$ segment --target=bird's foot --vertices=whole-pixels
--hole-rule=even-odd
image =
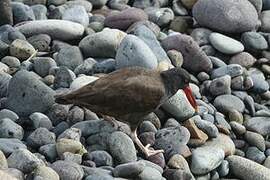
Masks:
[[[164,153],[164,150],[155,150],[149,146],[151,145],[149,144],[147,144],[142,150],[143,152],[147,158],[154,155],[161,153]]]

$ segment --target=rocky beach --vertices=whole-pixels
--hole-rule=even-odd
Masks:
[[[270,46],[270,0],[0,0],[0,7],[0,180],[219,180],[270,180]],[[101,115],[87,108],[71,104],[67,105],[55,103],[55,95],[76,90],[98,79],[118,70],[137,66],[162,72],[175,67],[182,67],[190,73],[191,77],[190,87],[198,105],[197,111],[193,108],[184,92],[180,90],[157,109],[144,118],[137,131],[138,136],[143,145],[149,145],[155,149],[161,149],[165,151],[147,158],[132,140],[130,126],[120,121],[116,124],[110,122]]]

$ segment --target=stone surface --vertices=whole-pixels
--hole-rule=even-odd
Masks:
[[[145,168],[145,164],[141,162],[132,162],[130,163],[122,164],[115,167],[113,171],[113,173],[114,177],[131,178],[138,176]]]
[[[222,0],[199,0],[194,6],[192,10],[193,11],[193,15],[197,22],[202,26],[208,27],[215,30],[223,32],[232,33],[239,33],[252,30],[256,27],[258,19],[258,15],[256,9],[251,3],[246,0],[241,0],[237,1],[231,0],[226,1]],[[213,21],[209,21],[210,18]]]
[[[270,121],[268,117],[255,117],[251,118],[245,121],[244,124],[247,129],[251,131],[254,131],[264,136],[268,135],[270,132]]]
[[[114,159],[116,164],[121,164],[136,161],[137,157],[136,154],[136,150],[134,145],[132,141],[127,135],[122,132],[115,132],[111,134],[110,139],[108,143],[108,145],[110,153]],[[129,147],[128,149],[125,147]]]
[[[43,161],[37,158],[36,156],[26,149],[17,149],[9,156],[7,160],[8,162],[8,166],[12,168],[15,168],[20,170],[24,173],[29,173],[35,169],[37,167],[41,165],[42,166],[44,166],[45,165]],[[30,162],[32,163],[29,163]]]
[[[32,114],[34,112],[44,112],[50,108],[54,102],[54,91],[40,81],[34,77],[31,73],[24,70],[21,70],[14,75],[9,84],[9,93],[7,99],[7,107],[15,112],[19,115],[24,115],[24,116]]]
[[[13,41],[11,45],[10,46],[10,50],[9,48],[10,54],[10,55],[16,57],[21,60],[25,60],[31,56],[31,55],[35,53],[35,49],[34,48],[31,44],[24,40],[18,39],[14,41]]]
[[[83,35],[84,31],[84,27],[80,24],[69,21],[61,20],[38,20],[36,21],[30,21],[26,23],[20,25],[15,28],[18,29],[18,30],[28,37],[31,36],[39,34],[46,34],[50,35],[53,39],[57,39],[61,40],[66,41],[77,39],[78,39]]]
[[[224,152],[222,149],[215,147],[201,147],[203,148],[198,148],[193,151],[192,154],[191,170],[194,174],[198,175],[202,175],[207,173],[218,167],[222,162],[225,156]]]
[[[235,176],[242,179],[251,180],[255,179],[268,180],[270,176],[270,172],[269,169],[257,163],[242,157],[234,155],[227,157],[230,167],[230,169]]]
[[[205,53],[201,50],[200,49],[198,45],[192,38],[192,37],[185,35],[173,35],[164,39],[161,44],[166,51],[174,49],[179,51],[182,53],[184,60],[183,67],[193,72],[197,73],[203,71],[208,72],[212,70],[212,66],[213,66],[210,60]]]
[[[214,106],[220,111],[224,113],[228,113],[229,111],[234,109],[240,112],[243,112],[245,108],[245,106],[241,99],[235,96],[231,95],[222,95],[215,98],[214,102]]]
[[[151,69],[155,69],[156,68],[158,64],[157,59],[155,55],[151,49],[142,40],[137,37],[133,35],[127,35],[122,41],[120,45],[115,58],[116,62],[116,69],[121,69],[119,68],[138,66],[147,68]]]
[[[4,119],[0,119],[0,138],[16,138],[20,140],[22,140],[23,139],[24,131],[22,127],[8,118],[2,118]]]
[[[126,35],[125,33],[119,30],[106,28],[102,31],[94,34],[91,34],[82,39],[80,43],[79,42],[79,46],[83,53],[86,57],[108,58],[114,58],[119,47],[121,42]]]
[[[209,39],[211,43],[216,49],[225,54],[236,54],[242,52],[244,49],[244,47],[242,43],[236,40],[222,34],[218,33],[211,33],[211,36],[210,34]]]
[[[15,150],[20,149],[25,149],[27,148],[25,144],[21,143],[23,142],[17,139],[11,138],[0,138],[0,149],[5,155],[9,155],[15,151]]]

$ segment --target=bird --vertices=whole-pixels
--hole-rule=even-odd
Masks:
[[[112,117],[129,125],[131,130],[131,137],[145,155],[147,157],[163,152],[163,150],[155,150],[148,145],[144,146],[137,136],[137,128],[140,124],[143,118],[160,107],[165,102],[171,97],[176,94],[179,89],[182,89],[185,93],[187,98],[192,106],[197,110],[197,105],[191,89],[189,85],[191,78],[189,73],[184,69],[180,67],[173,68],[165,71],[159,72],[161,71],[140,67],[130,67],[117,70],[105,75],[94,81],[76,90],[66,93],[55,95],[55,102],[61,104],[72,104],[89,109],[98,114],[104,115],[106,117]]]

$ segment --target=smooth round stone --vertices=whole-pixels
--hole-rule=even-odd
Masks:
[[[1,62],[7,65],[11,68],[19,68],[20,66],[20,62],[18,58],[11,56],[5,56],[5,57],[1,59]]]
[[[47,7],[45,5],[39,4],[38,4],[31,6],[31,7],[35,16],[35,20],[46,20],[47,18]]]
[[[247,129],[251,131],[254,131],[264,136],[268,135],[270,132],[270,121],[268,117],[255,117],[251,118],[245,121],[244,124]]]
[[[31,44],[24,40],[18,39],[14,41],[13,41],[11,45],[10,46],[9,52],[10,50],[10,55],[16,57],[21,60],[25,60],[31,56],[31,55],[35,53],[35,49],[34,48]]]
[[[139,21],[143,21],[148,19],[148,17],[146,13],[143,10],[135,8],[129,8],[117,13],[112,13],[107,16],[104,22],[104,25],[113,29],[127,30],[130,25]]]
[[[47,57],[36,57],[34,58],[33,59],[33,63],[34,71],[39,75],[42,77],[44,77],[48,75],[49,75],[50,69],[56,67],[57,65],[53,58]]]
[[[1,62],[0,63],[0,73],[9,73],[10,69],[7,65]]]
[[[231,0],[223,1],[225,0],[199,0],[193,7],[192,11],[194,17],[198,23],[202,26],[207,27],[211,29],[223,32],[232,33],[239,33],[249,31],[255,29],[258,22],[258,14],[255,8],[249,1],[245,0],[241,0],[237,1]],[[211,21],[208,20],[211,19]]]
[[[160,172],[157,170],[153,168],[149,167],[146,166],[142,172],[138,175],[138,179],[153,180],[162,180],[162,176]]]
[[[252,67],[255,62],[256,62],[256,59],[250,54],[246,52],[242,52],[242,53],[237,54],[232,57],[229,62],[229,64],[238,64],[242,66],[243,67],[248,68]]]
[[[150,8],[146,8],[145,11],[148,15],[149,16],[149,20],[153,22],[158,25],[158,26],[163,27],[167,25],[174,19],[174,15],[173,11],[169,8],[162,8],[148,7]]]
[[[152,51],[142,40],[137,37],[133,35],[127,35],[122,41],[118,50],[115,58],[116,62],[116,69],[120,69],[120,68],[137,66],[144,67],[150,69],[154,69],[156,68],[158,64],[157,59],[155,55]]]
[[[23,172],[24,173],[29,173],[33,171],[33,170],[39,166],[43,166],[45,165],[43,161],[38,158],[28,150],[26,149],[17,149],[8,157],[7,161],[10,168],[15,168]],[[30,162],[32,163],[29,163]]]
[[[266,148],[265,145],[265,141],[263,136],[257,133],[251,132],[252,131],[247,131],[245,134],[245,139],[249,145],[254,146],[256,146],[259,150],[264,152]]]
[[[228,175],[229,173],[229,162],[227,160],[223,160],[219,167],[218,166],[217,171],[220,177],[224,177]]]
[[[270,10],[265,10],[267,11],[262,11],[262,12],[260,16],[261,23],[261,27],[260,28],[262,32],[268,32],[266,33],[270,32],[270,25],[269,21],[270,17]]]
[[[88,75],[92,75],[94,72],[93,73],[94,69],[94,67],[93,69],[94,65],[98,62],[97,61],[91,58],[87,58],[89,59],[85,59],[82,64],[81,64],[74,69],[74,73],[77,75],[82,74]]]
[[[243,102],[238,97],[231,95],[222,95],[215,98],[214,102],[214,106],[221,112],[225,113],[229,113],[231,109],[232,110],[236,110],[240,112],[243,112],[245,108],[245,106]]]
[[[179,126],[175,127],[171,127],[160,129],[156,134],[156,139],[154,147],[156,149],[162,149],[165,151],[164,155],[167,160],[172,156],[175,154],[180,154],[184,156],[187,155],[184,153],[188,153],[185,151],[188,151],[186,145],[190,138],[190,134],[187,128],[186,128],[182,126]]]
[[[79,154],[84,154],[86,151],[83,145],[78,141],[71,139],[62,138],[62,139],[57,140],[56,145],[56,149],[59,156],[61,156],[66,152],[68,152],[76,154],[76,153]]]
[[[79,46],[83,53],[86,57],[108,58],[114,58],[116,54],[116,52],[119,47],[121,42],[126,35],[124,32],[118,30],[105,28],[103,31],[93,34],[89,35],[82,39],[80,43],[79,42]]]
[[[4,51],[5,51],[5,44],[4,43],[5,43],[10,44],[15,40],[17,39],[26,40],[25,36],[19,31],[15,28],[10,25],[7,24],[0,27],[0,37],[1,41],[0,42],[5,42],[1,43],[1,50]],[[2,54],[4,53],[3,51]]]
[[[199,148],[195,149],[192,153],[191,168],[192,173],[199,175],[205,174],[213,170],[219,166],[222,162],[223,158],[224,160],[225,155],[223,150],[219,148],[209,147],[201,147],[203,148]]]
[[[2,97],[6,97],[8,93],[8,89],[9,81],[11,80],[12,76],[7,73],[2,72],[0,78],[0,85],[1,83],[0,90],[0,95],[1,99]]]
[[[137,157],[136,154],[136,150],[134,145],[132,141],[129,136],[128,137],[125,133],[117,131],[111,134],[110,139],[108,143],[108,148],[109,146],[110,153],[114,159],[116,164],[121,164],[136,161]],[[129,147],[128,149],[125,147]]]
[[[178,92],[162,105],[162,109],[163,107],[165,111],[170,113],[171,114],[179,121],[183,121],[189,118],[193,115],[195,111],[193,107],[190,104],[185,94],[182,90],[179,90]]]
[[[66,9],[62,17],[63,20],[71,21],[77,23],[81,24],[85,27],[87,27],[89,23],[89,16],[86,11],[84,7],[82,6],[75,5],[73,6],[69,7],[71,8]]]
[[[82,54],[80,50],[77,46],[70,46],[72,47],[62,48],[57,55],[55,60],[58,66],[65,66],[70,69],[73,70],[78,66],[83,63],[83,58]]]
[[[88,176],[84,179],[87,180],[117,180],[117,179],[112,177],[112,176],[105,174],[93,174]]]
[[[82,168],[77,164],[73,162],[67,161],[57,160],[59,161],[54,162],[51,166],[52,169],[59,175],[60,179],[71,180],[81,180],[83,178],[84,174],[84,172]]]
[[[55,134],[49,131],[48,129],[44,128],[38,128],[30,134],[27,138],[26,140],[28,145],[29,146],[33,148],[39,148],[41,146],[48,144],[54,144],[56,139]]]
[[[146,166],[143,162],[130,162],[132,163],[127,163],[116,166],[113,171],[113,176],[115,177],[128,178],[132,178],[137,176],[141,173],[142,173]]]
[[[30,177],[32,176],[33,179],[40,179],[38,178],[43,179],[58,180],[60,179],[59,176],[52,168],[44,166],[38,166],[38,168],[34,170],[34,172],[32,173]]]
[[[179,51],[183,55],[184,59],[183,67],[192,72],[198,73],[203,71],[205,72],[209,72],[211,71],[213,66],[211,61],[204,52],[200,50],[200,48],[196,42],[190,36],[186,35],[173,35],[169,36],[163,40],[162,41],[162,47],[167,51],[174,49],[175,50]]]
[[[64,4],[68,5],[69,7],[76,6],[80,6],[84,7],[87,12],[90,13],[92,10],[93,6],[91,2],[83,0],[78,0],[74,1],[69,1]]]
[[[214,68],[218,68],[223,67],[228,65],[225,63],[225,62],[218,58],[213,56],[209,56],[210,59],[212,63]]]
[[[243,67],[237,64],[229,64],[231,65],[223,66],[212,71],[211,76],[212,80],[213,79],[226,75],[230,75],[232,78],[243,74],[244,71]]]
[[[8,118],[2,118],[4,119],[0,119],[0,138],[16,138],[20,140],[22,140],[23,139],[24,131],[22,127],[10,119]]]
[[[134,27],[131,33],[135,35],[145,42],[155,55],[159,63],[165,61],[170,63],[170,61],[166,53],[162,47],[161,47],[160,43],[157,39],[155,34],[154,34],[152,30],[145,25],[140,25],[142,26],[138,26]]]
[[[78,154],[71,153],[69,152],[64,152],[62,155],[61,159],[65,161],[70,161],[80,165],[82,162],[82,155]]]
[[[113,160],[111,156],[108,152],[104,151],[93,151],[90,153],[89,154],[90,157],[89,160],[94,161],[97,167],[104,166],[112,166],[113,164]]]
[[[39,35],[35,35],[28,38],[27,40],[33,47],[39,51],[43,52],[44,51],[48,51],[49,49],[49,48],[51,41],[51,37],[49,35],[45,34],[37,34]]]
[[[236,54],[242,52],[244,49],[244,47],[242,43],[229,37],[219,33],[211,33],[211,36],[210,34],[209,39],[212,45],[219,51],[225,54]]]
[[[67,116],[68,116],[69,106],[65,105],[55,104],[53,104],[50,108],[48,113],[46,114],[50,119],[55,126],[61,122],[66,120]]]
[[[246,156],[247,158],[260,164],[262,164],[266,158],[265,154],[256,147],[252,147],[254,146],[250,147],[249,147],[246,152]]]
[[[12,8],[10,4],[10,1],[8,0],[2,0],[0,3],[0,11],[2,14],[0,18],[0,26],[7,24],[11,24],[12,26],[13,22],[13,17]]]
[[[31,114],[35,112],[44,112],[46,111],[53,105],[54,101],[54,91],[47,86],[31,74],[31,73],[24,70],[20,70],[22,71],[17,72],[10,81],[9,84],[9,93],[7,99],[7,107],[19,115],[26,116]]]
[[[265,0],[249,0],[249,2],[253,4],[253,5],[256,9],[259,15],[260,15],[262,10],[263,5],[263,1]]]
[[[231,87],[230,89],[231,83],[231,77],[229,75],[225,75],[225,76],[220,77],[213,80],[210,85],[209,90],[210,91],[212,95],[216,96],[224,94],[231,94]]]
[[[14,24],[17,24],[24,21],[33,21],[35,20],[35,16],[33,11],[29,6],[19,2],[13,2],[11,3],[13,16]]]
[[[244,45],[246,50],[253,52],[265,50],[268,48],[268,44],[265,38],[260,34],[256,32],[246,32],[241,35],[241,40]]]
[[[8,118],[9,119],[15,122],[19,119],[19,116],[14,112],[10,110],[6,109],[2,109],[0,112],[0,119]]]
[[[155,128],[154,124],[149,121],[144,121],[140,124],[139,128],[139,132],[141,133],[148,132],[152,132],[156,133],[157,131],[156,126]]]
[[[246,129],[245,126],[244,126],[241,124],[235,121],[231,121],[230,124],[231,127],[234,133],[236,133],[238,135],[242,135],[246,133]]]
[[[69,21],[61,20],[39,20],[35,21],[30,21],[26,23],[21,24],[17,26],[16,25],[16,29],[23,33],[24,35],[28,37],[39,34],[48,34],[52,39],[56,39],[66,41],[73,40],[81,38],[84,32],[84,27],[80,24]]]
[[[100,8],[104,6],[107,2],[109,0],[89,0],[90,3],[91,1],[91,3],[94,7],[95,8]]]
[[[220,132],[217,138],[215,138],[211,139],[206,142],[203,146],[204,148],[204,146],[216,148],[221,148],[225,152],[225,156],[231,155],[235,153],[235,146],[231,138],[228,136],[221,133]]]
[[[38,152],[46,157],[46,159],[50,162],[54,162],[56,159],[58,155],[56,149],[56,145],[54,144],[46,144],[48,145],[44,145],[40,147]]]

